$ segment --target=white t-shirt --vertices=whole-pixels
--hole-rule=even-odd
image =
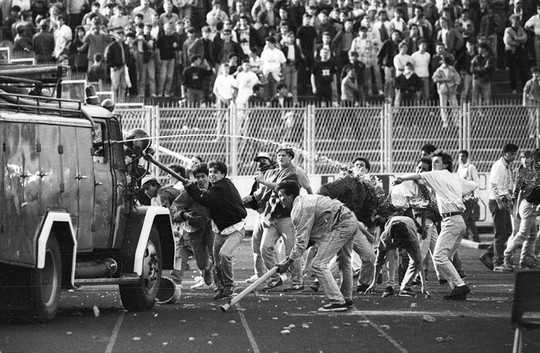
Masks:
[[[474,181],[468,181],[461,178],[456,174],[452,173],[445,169],[446,170],[436,170],[419,174],[422,179],[435,191],[439,213],[463,212],[465,209],[462,199],[463,195],[469,193],[478,187]]]
[[[402,75],[405,67],[406,63],[411,62],[412,62],[411,56],[407,54],[397,54],[394,58],[393,60],[394,66],[396,70],[396,77]]]
[[[259,82],[259,78],[255,73],[251,71],[247,72],[241,71],[243,72],[239,72],[236,78],[235,86],[238,90],[236,102],[238,104],[246,104],[249,98],[253,93],[253,86]]]
[[[235,78],[231,75],[218,75],[215,81],[213,90],[216,95],[217,96],[222,99],[227,99],[229,100],[233,98],[233,89],[236,83]]]
[[[420,51],[416,51],[411,56],[414,67],[414,71],[420,78],[425,77],[429,78],[430,74],[429,73],[429,67],[431,56],[430,54],[426,52],[422,54]]]
[[[261,53],[262,71],[263,75],[267,76],[271,73],[277,81],[281,81],[281,65],[287,62],[283,52],[276,48],[273,49],[266,49]]]

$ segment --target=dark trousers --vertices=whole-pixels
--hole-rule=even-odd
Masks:
[[[510,84],[511,90],[517,90],[517,82],[516,77],[518,72],[522,87],[524,87],[528,77],[525,64],[524,52],[523,49],[518,47],[514,52],[510,51],[506,51],[506,55],[507,63],[509,70],[509,74]]]
[[[500,209],[496,201],[490,199],[488,205],[493,218],[494,228],[494,236],[493,243],[487,248],[486,255],[489,257],[493,257],[493,262],[495,266],[503,264],[504,258],[504,252],[508,238],[512,235],[512,224],[510,210],[506,208],[504,209]]]

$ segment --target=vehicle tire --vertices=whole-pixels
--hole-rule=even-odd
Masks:
[[[58,304],[61,292],[62,276],[62,268],[60,248],[56,236],[50,235],[46,245],[45,256],[45,264],[43,269],[37,269],[33,270],[32,286],[33,298],[33,316],[38,320],[42,322],[53,320],[56,315],[58,308]]]
[[[144,252],[143,266],[142,273],[137,284],[122,284],[119,286],[122,303],[127,310],[132,311],[142,311],[151,309],[154,306],[158,291],[162,272],[162,257],[161,244],[158,232],[153,226]]]

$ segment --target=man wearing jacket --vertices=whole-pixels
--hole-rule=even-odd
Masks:
[[[202,193],[195,183],[188,182],[188,180],[183,181],[187,192],[192,199],[200,204],[209,208],[212,221],[212,226],[215,235],[214,238],[213,255],[215,263],[214,274],[217,288],[214,300],[230,297],[233,293],[234,282],[232,261],[235,250],[238,248],[245,233],[245,224],[244,219],[247,215],[238,191],[230,179],[226,178],[227,172],[227,166],[222,162],[218,161],[209,163],[209,178],[212,185],[208,191]]]
[[[480,95],[482,98],[482,102],[484,105],[489,104],[491,97],[491,80],[496,67],[496,62],[491,52],[490,46],[486,43],[481,43],[479,46],[479,54],[475,56],[471,62],[471,68],[473,75],[473,85],[472,96],[473,104],[478,105],[480,102]]]
[[[212,275],[211,271],[212,263],[212,252],[214,236],[213,234],[209,209],[195,201],[189,195],[184,188],[174,201],[172,210],[173,222],[181,222],[182,226],[180,236],[183,240],[191,245],[197,266],[201,272],[202,280],[191,287],[193,289],[209,287],[212,283]],[[192,172],[196,179],[198,188],[202,193],[210,188],[209,178],[209,171],[207,165],[203,163],[198,165]],[[183,273],[183,268],[180,273],[180,278]]]
[[[115,102],[123,102],[126,94],[126,88],[128,88],[126,77],[128,74],[126,68],[126,60],[129,53],[129,48],[124,42],[124,35],[123,31],[118,31],[116,34],[116,40],[108,45],[105,49],[105,60],[107,65],[110,69],[111,84],[111,88]]]

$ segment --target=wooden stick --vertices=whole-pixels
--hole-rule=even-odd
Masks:
[[[232,298],[230,302],[221,306],[220,307],[223,312],[227,312],[230,308],[249,294],[278,271],[278,267],[276,266],[270,270],[253,283],[246,288],[241,292],[233,298]]]

